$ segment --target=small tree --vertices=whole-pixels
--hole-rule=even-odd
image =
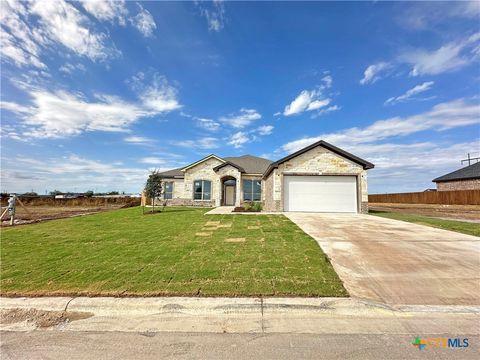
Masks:
[[[159,171],[158,170],[154,170],[149,176],[146,183],[144,191],[146,196],[152,199],[152,212],[154,211],[155,199],[161,195],[162,193],[162,178]]]
[[[90,190],[89,190],[85,192],[84,195],[85,197],[89,198],[93,197],[94,193],[94,191]]]

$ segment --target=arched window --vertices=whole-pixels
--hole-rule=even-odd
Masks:
[[[194,200],[210,200],[211,198],[211,181],[207,180],[195,180],[194,183],[193,196]]]

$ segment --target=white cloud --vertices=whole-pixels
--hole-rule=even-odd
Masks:
[[[319,88],[319,90],[311,90],[313,91],[304,90],[288,105],[284,108],[283,115],[288,116],[299,114],[305,111],[309,111],[316,110],[320,109],[330,104],[331,99],[327,98],[323,98],[323,95]]]
[[[0,101],[0,109],[5,110],[7,110],[11,112],[23,114],[21,113],[28,113],[31,111],[26,107],[13,102],[4,101]]]
[[[331,88],[333,83],[333,79],[331,75],[327,74],[322,78],[322,82],[323,82],[325,88]]]
[[[11,62],[18,66],[33,66],[42,69],[46,69],[46,65],[40,60],[41,47],[39,46],[46,42],[42,34],[35,30],[30,28],[27,21],[28,11],[25,3],[18,1],[0,1],[0,20],[1,26],[0,37],[0,41],[2,52],[2,60]]]
[[[41,138],[59,138],[77,135],[86,131],[126,132],[129,126],[144,117],[149,117],[171,111],[182,107],[178,102],[176,89],[172,86],[162,77],[154,77],[151,83],[140,88],[139,102],[128,102],[118,97],[106,94],[96,94],[94,99],[88,99],[84,94],[65,91],[53,91],[25,85],[24,89],[28,94],[31,100],[30,105],[21,105],[7,102],[8,109],[23,113],[21,117],[24,125],[27,129],[23,132],[25,136]]]
[[[364,72],[364,77],[360,80],[360,84],[364,85],[367,84],[371,84],[381,79],[381,74],[392,67],[393,66],[389,63],[385,62],[378,62],[380,63],[373,64],[367,67],[367,68]]]
[[[461,99],[436,105],[430,111],[402,118],[398,117],[377,121],[365,128],[351,128],[330,133],[325,133],[318,136],[299,139],[285,144],[281,147],[280,152],[291,153],[322,139],[357,155],[375,164],[375,168],[369,172],[369,193],[382,192],[420,191],[432,186],[431,180],[436,177],[460,167],[460,160],[465,157],[466,152],[478,152],[480,145],[478,141],[458,143],[449,141],[421,142],[394,142],[395,139],[426,130],[435,131],[441,131],[453,128],[471,125],[480,124],[478,116],[480,105]]]
[[[145,37],[151,37],[153,34],[157,27],[153,17],[150,12],[145,9],[139,4],[137,3],[140,9],[138,14],[132,19],[131,18],[132,25],[136,27]]]
[[[71,74],[75,72],[84,72],[86,71],[86,67],[82,64],[80,63],[76,64],[66,63],[60,67],[59,70],[61,72],[67,74]]]
[[[166,162],[166,160],[158,157],[145,157],[140,159],[140,162],[145,164],[160,165],[165,164]]]
[[[431,30],[449,18],[457,18],[466,20],[473,19],[480,19],[480,3],[476,0],[471,1],[450,1],[446,2],[436,1],[414,2],[402,4],[402,10],[396,20],[406,29],[416,31],[421,30]]]
[[[232,145],[235,148],[239,148],[243,146],[246,143],[250,141],[250,139],[246,133],[242,131],[240,131],[238,132],[233,134],[229,139],[228,144]]]
[[[219,130],[220,128],[220,123],[217,122],[211,119],[203,118],[196,118],[195,116],[195,118],[197,122],[197,126],[198,126],[208,131],[210,131],[214,132]]]
[[[266,135],[270,135],[272,132],[274,128],[274,126],[270,125],[265,125],[257,128],[256,130],[258,133],[258,134],[263,136]]]
[[[85,10],[99,20],[104,21],[108,21],[113,22],[116,20],[121,25],[126,25],[126,18],[128,14],[128,11],[126,7],[125,1],[121,0],[80,0],[81,3]]]
[[[231,114],[227,116],[222,117],[218,120],[229,125],[235,128],[243,128],[249,125],[253,122],[262,118],[261,114],[254,109],[249,109],[243,108],[236,114]]]
[[[312,116],[313,118],[329,113],[340,110],[341,108],[341,107],[337,105],[333,105],[326,108],[320,110],[315,114]]]
[[[225,19],[225,10],[223,1],[219,0],[215,0],[211,2],[197,2],[196,4],[200,9],[200,13],[207,21],[209,31],[213,31],[217,32],[221,31],[224,27]]]
[[[113,51],[109,49],[105,46],[106,35],[102,33],[97,33],[93,32],[88,19],[82,14],[72,5],[62,0],[55,1],[37,1],[33,2],[30,8],[30,13],[38,16],[41,26],[40,30],[49,40],[57,42],[63,45],[78,55],[87,57],[92,60],[103,60],[113,55]]]
[[[46,157],[40,160],[33,158],[20,156],[2,161],[2,168],[1,177],[3,189],[20,192],[31,190],[33,185],[35,191],[42,194],[46,190],[60,189],[64,191],[81,191],[92,190],[103,191],[112,190],[140,192],[148,175],[148,169],[137,168],[124,166],[121,161],[113,161],[103,162],[82,157],[75,154],[70,154],[66,156],[51,158]],[[159,170],[167,170],[169,166],[165,163],[165,167]]]
[[[399,57],[400,61],[413,65],[410,75],[414,76],[423,75],[434,75],[446,72],[457,70],[471,63],[476,58],[475,49],[480,43],[480,32],[477,32],[466,39],[449,43],[435,50],[431,51],[423,49],[418,49],[406,52]]]
[[[193,149],[211,149],[218,148],[219,146],[219,141],[217,138],[211,137],[205,137],[195,140],[188,140],[172,141],[171,144],[177,146]]]
[[[341,146],[355,144],[369,143],[381,141],[389,138],[400,137],[426,130],[442,131],[453,128],[477,124],[480,124],[480,119],[478,115],[480,111],[480,105],[474,102],[468,102],[462,99],[452,101],[435,105],[431,110],[423,113],[406,117],[396,117],[384,120],[379,120],[364,128],[351,128],[332,133],[327,133],[312,137],[304,138],[287,143],[282,146],[282,150],[289,153],[300,149],[322,139],[335,145]]]
[[[412,97],[418,94],[422,93],[431,89],[434,84],[433,80],[428,82],[425,82],[414,87],[408,90],[403,94],[399,96],[395,97],[391,97],[385,101],[385,105],[392,105],[399,102],[403,102],[412,99]]]
[[[154,140],[152,139],[140,136],[129,136],[125,138],[124,137],[124,141],[131,144],[142,145],[148,145],[154,142]]]

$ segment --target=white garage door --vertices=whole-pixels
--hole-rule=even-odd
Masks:
[[[357,212],[357,193],[356,176],[284,176],[284,211],[323,212]]]

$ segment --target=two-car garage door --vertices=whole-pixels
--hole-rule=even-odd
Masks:
[[[357,213],[357,183],[356,176],[284,176],[284,211],[315,212],[344,212]]]

